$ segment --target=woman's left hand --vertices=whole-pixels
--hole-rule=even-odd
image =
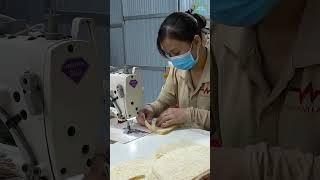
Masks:
[[[85,174],[84,178],[81,180],[106,180],[107,178],[105,163],[106,163],[106,159],[103,154],[103,156],[96,156],[92,159],[92,163],[90,168]]]
[[[167,110],[161,113],[157,120],[156,125],[159,127],[166,128],[171,126],[174,125],[182,124],[186,122],[187,117],[187,113],[186,109],[182,108],[168,108]]]

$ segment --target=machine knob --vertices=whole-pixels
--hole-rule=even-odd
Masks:
[[[117,85],[117,88],[116,86],[118,95],[119,98],[123,98],[124,96],[124,91],[122,86],[121,85]]]
[[[27,39],[28,40],[35,40],[37,38],[32,36]]]
[[[7,37],[9,38],[7,39],[13,39],[17,37],[13,35],[11,35]]]

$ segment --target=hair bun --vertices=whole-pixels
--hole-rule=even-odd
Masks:
[[[207,24],[206,20],[207,19],[203,16],[199,14],[195,13],[193,15],[197,21],[199,30],[202,31],[200,30],[206,27],[206,22]]]
[[[193,12],[194,10],[192,8],[188,10],[185,12],[193,16]]]
[[[187,9],[186,13],[191,15],[192,16],[197,20],[198,30],[199,31],[200,31],[204,28],[206,27],[207,21],[206,23],[206,18],[203,16],[199,14],[195,13],[193,13],[194,10],[192,8],[188,10]]]

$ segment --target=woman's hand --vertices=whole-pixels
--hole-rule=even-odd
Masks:
[[[13,178],[18,176],[17,167],[15,163],[10,159],[4,158],[6,159],[2,159],[0,156],[0,179],[6,179]]]
[[[168,108],[167,110],[160,114],[160,116],[158,117],[156,125],[159,127],[166,128],[171,126],[174,125],[182,124],[186,122],[187,117],[187,113],[186,109],[182,108]]]
[[[105,164],[106,162],[106,158],[103,156],[96,156],[92,159],[92,163],[90,168],[85,174],[84,178],[81,180],[103,180],[107,179],[106,169]]]
[[[153,117],[154,112],[153,111],[152,107],[149,105],[145,105],[139,112],[137,118],[138,123],[144,126],[145,124],[145,120],[147,120],[151,125],[151,121]]]

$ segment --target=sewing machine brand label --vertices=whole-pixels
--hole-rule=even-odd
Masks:
[[[138,82],[137,80],[131,80],[130,79],[129,84],[134,88],[137,86]]]
[[[69,59],[63,64],[62,68],[62,72],[64,73],[77,84],[79,83],[84,76],[87,71],[89,67],[89,64],[82,58],[75,58],[73,59]]]

